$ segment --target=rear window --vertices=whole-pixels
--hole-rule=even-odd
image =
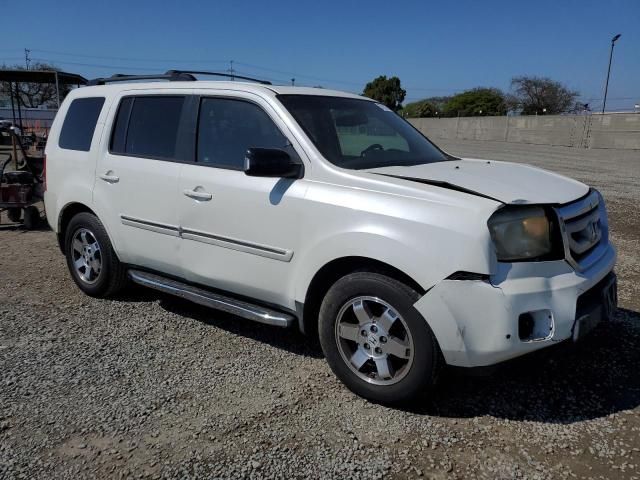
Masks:
[[[170,159],[175,159],[178,133],[185,96],[141,96],[139,97],[125,97],[120,104],[113,131],[110,147],[112,153],[153,158]]]
[[[96,127],[97,121],[105,101],[105,97],[92,97],[73,100],[67,112],[61,131],[59,139],[59,147],[65,149],[83,151],[89,151],[94,132]]]

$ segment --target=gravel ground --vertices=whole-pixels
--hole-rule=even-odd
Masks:
[[[458,141],[442,145],[454,154],[529,162],[584,180],[601,188],[610,206],[613,239],[619,247],[620,307],[613,322],[599,326],[582,344],[560,346],[513,363],[486,378],[451,371],[428,400],[410,410],[389,409],[355,397],[334,378],[317,347],[298,334],[250,323],[143,289],[134,289],[116,300],[96,300],[82,295],[72,283],[50,230],[27,232],[10,227],[0,227],[0,478],[122,478],[126,477],[187,478],[640,478],[640,230],[640,153]]]

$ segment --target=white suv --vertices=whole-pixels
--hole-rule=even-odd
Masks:
[[[582,335],[611,314],[616,306],[615,250],[609,242],[607,216],[601,194],[581,183],[528,165],[452,157],[438,148],[399,116],[375,101],[345,92],[234,81],[197,81],[188,73],[172,71],[161,77],[173,82],[140,82],[144,77],[113,77],[70,92],[55,119],[46,149],[46,212],[76,284],[89,296],[114,295],[128,280],[238,315],[242,318],[281,327],[295,326],[307,334],[318,334],[325,356],[336,375],[357,394],[384,403],[405,402],[431,386],[442,364],[469,367],[492,365]]]

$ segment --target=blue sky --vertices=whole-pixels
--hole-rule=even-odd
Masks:
[[[3,21],[0,64],[24,63],[24,48],[30,48],[32,59],[52,61],[63,69],[92,77],[115,73],[158,72],[171,68],[227,69],[232,58],[238,73],[252,74],[285,83],[295,76],[297,83],[360,92],[367,81],[381,74],[400,76],[409,101],[429,96],[449,94],[477,86],[494,86],[508,91],[511,76],[526,74],[549,76],[579,91],[596,109],[601,102],[611,39],[615,33],[623,34],[615,48],[608,104],[613,109],[633,108],[634,103],[640,103],[640,0],[520,0],[381,1],[353,2],[348,0],[221,2],[108,0],[103,2],[31,1],[26,8],[18,2],[0,1],[4,19],[17,18],[21,21]]]

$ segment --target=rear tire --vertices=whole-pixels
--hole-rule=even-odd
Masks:
[[[66,230],[64,245],[68,268],[74,281],[83,292],[90,296],[103,298],[115,294],[125,286],[127,282],[126,268],[119,261],[104,227],[97,217],[87,212],[82,212],[72,218]]]
[[[394,279],[378,273],[356,272],[341,278],[330,288],[321,305],[319,319],[319,333],[321,346],[331,368],[338,378],[353,392],[372,401],[387,404],[405,404],[419,397],[435,383],[440,367],[441,353],[434,335],[426,321],[413,306],[421,295],[408,286]]]
[[[20,208],[10,208],[8,209],[7,210],[7,216],[10,221],[16,223],[20,222],[22,214],[22,209]]]

